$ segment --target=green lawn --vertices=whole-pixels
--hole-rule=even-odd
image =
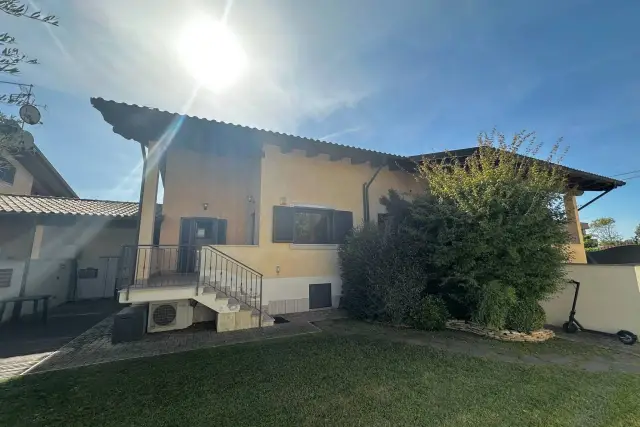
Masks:
[[[372,339],[359,335],[345,336],[324,332],[307,336],[170,355],[26,377],[0,384],[0,426],[161,426],[168,425],[203,426],[223,425],[234,426],[297,426],[316,425],[373,426],[428,425],[459,426],[640,426],[640,375],[585,372],[558,366],[531,366],[493,361],[437,351],[427,347]]]

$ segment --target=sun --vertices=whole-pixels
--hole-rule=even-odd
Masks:
[[[221,91],[233,85],[242,75],[247,65],[247,56],[239,41],[226,25],[211,19],[202,18],[191,22],[186,26],[178,40],[178,50],[182,63],[198,84],[214,91]]]

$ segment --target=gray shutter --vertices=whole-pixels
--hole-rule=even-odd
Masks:
[[[349,211],[333,211],[333,243],[339,244],[344,242],[344,240],[353,227],[353,213]]]
[[[218,219],[217,222],[217,244],[218,244],[222,245],[227,244],[227,220],[225,219]]]
[[[273,215],[273,232],[272,241],[275,243],[293,243],[294,239],[294,208],[286,206],[274,206]]]

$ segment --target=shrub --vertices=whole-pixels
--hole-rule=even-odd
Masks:
[[[473,321],[495,329],[503,329],[507,321],[507,317],[512,307],[516,302],[515,288],[509,286],[505,286],[498,280],[490,282],[482,288],[482,292],[480,296],[478,306],[473,315]]]
[[[417,329],[428,330],[441,330],[446,327],[446,323],[450,318],[450,316],[444,301],[440,296],[432,295],[426,295],[413,310],[410,316],[411,325]]]
[[[384,313],[384,300],[370,279],[374,274],[381,262],[380,249],[383,238],[381,231],[372,224],[356,227],[339,248],[338,253],[341,266],[342,288],[343,295],[341,301],[342,307],[352,316],[360,319],[375,320]]]
[[[407,238],[396,233],[387,233],[372,225],[365,225],[356,228],[339,249],[339,256],[343,286],[342,307],[353,317],[366,320],[373,320],[399,324],[405,323],[414,307],[420,300],[426,285],[422,267],[411,254],[411,246],[407,242]]]
[[[533,300],[518,300],[511,308],[507,316],[506,327],[509,329],[527,333],[544,328],[546,321],[546,315],[543,309],[537,301]]]

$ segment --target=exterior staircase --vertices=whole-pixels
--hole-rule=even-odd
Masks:
[[[198,289],[198,294],[193,299],[211,309],[217,313],[217,331],[222,332],[260,327],[271,326],[274,324],[274,319],[266,313],[256,309],[249,305],[233,297],[229,297],[230,291],[225,292],[224,288],[218,289],[214,286],[207,284]],[[257,302],[255,298],[251,300]]]
[[[216,327],[218,332],[230,331],[274,325],[274,319],[266,313],[262,304],[262,274],[229,256],[215,248],[207,246],[201,248],[178,246],[153,246],[124,246],[118,270],[119,300],[123,303],[135,303],[168,302],[172,300],[193,300],[215,312]],[[142,279],[136,277],[135,265],[150,273]],[[180,267],[181,263],[191,266],[187,271]],[[211,318],[205,312],[206,319],[198,318],[200,322]]]

